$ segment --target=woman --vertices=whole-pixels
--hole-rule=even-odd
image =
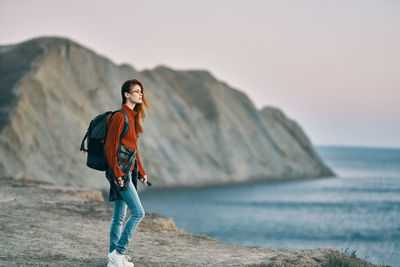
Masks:
[[[137,151],[135,163],[126,176],[122,170],[127,161],[118,164],[117,152],[121,134],[123,130],[125,117],[123,113],[117,112],[110,118],[105,147],[105,152],[109,167],[107,174],[107,178],[110,183],[110,188],[109,201],[114,201],[114,207],[110,229],[110,245],[108,257],[109,261],[108,266],[134,266],[129,256],[124,255],[133,233],[138,225],[145,215],[145,213],[137,192],[137,177],[139,174],[140,182],[147,186],[147,177],[142,165],[137,148],[137,140],[139,133],[143,133],[143,129],[139,120],[145,117],[144,109],[142,103],[148,108],[148,104],[144,95],[144,88],[142,83],[136,79],[126,80],[121,89],[122,101],[122,108],[128,116],[129,126],[127,133],[121,141],[121,145]],[[121,227],[126,214],[127,206],[130,210],[130,215],[121,234]],[[121,192],[109,177],[118,177],[117,180],[122,189]]]

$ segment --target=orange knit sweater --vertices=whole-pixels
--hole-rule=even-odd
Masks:
[[[123,172],[120,168],[117,163],[117,153],[120,136],[122,134],[124,123],[124,115],[120,112],[115,112],[110,120],[110,123],[107,134],[105,148],[106,157],[109,165],[114,172],[117,177],[125,176]],[[122,109],[127,113],[129,122],[129,128],[127,133],[121,141],[121,143],[129,148],[137,151],[137,161],[138,171],[140,176],[144,176],[146,174],[144,170],[139,156],[139,152],[137,148],[137,140],[138,138],[136,134],[134,122],[134,118],[137,114],[137,111],[130,109],[126,104],[122,104]],[[133,163],[132,170],[133,170],[135,166]],[[123,165],[124,165],[128,162],[124,162]]]

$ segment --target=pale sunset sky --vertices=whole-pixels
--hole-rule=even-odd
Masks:
[[[55,36],[69,38],[112,60],[115,64],[128,63],[138,70],[150,69],[162,64],[177,70],[194,69],[207,69],[218,79],[247,94],[258,109],[267,106],[278,107],[290,118],[299,123],[314,145],[344,145],[359,146],[400,147],[400,1],[393,0],[327,1],[320,0],[232,1],[207,0],[197,1],[108,1],[0,0],[0,45],[11,44],[42,36]]]

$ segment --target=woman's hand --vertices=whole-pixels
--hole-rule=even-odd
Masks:
[[[118,180],[121,187],[123,187],[124,183],[123,178],[122,180],[122,176],[117,178],[119,179]]]
[[[143,175],[145,176],[140,177],[140,182],[141,182],[147,186],[147,175]]]

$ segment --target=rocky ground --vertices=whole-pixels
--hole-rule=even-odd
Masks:
[[[73,187],[60,186],[48,183],[35,181],[25,177],[15,178],[0,178],[0,266],[106,266],[109,240],[109,229],[112,211],[112,205],[103,199],[101,192]],[[192,234],[177,228],[172,219],[155,213],[146,213],[145,217],[136,230],[126,253],[132,257],[136,267],[145,266],[373,266],[354,256],[346,255],[334,250],[325,248],[310,250],[275,249],[270,247],[246,247],[214,240],[204,235]],[[350,263],[354,265],[338,265]]]

